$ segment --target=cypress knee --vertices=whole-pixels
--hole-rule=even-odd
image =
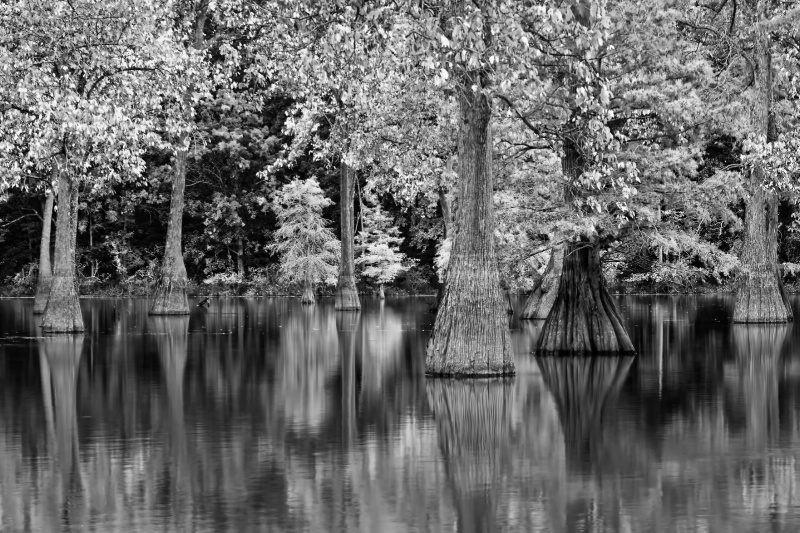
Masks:
[[[59,180],[58,213],[56,229],[54,264],[51,287],[42,322],[43,330],[47,332],[60,333],[81,332],[85,330],[77,290],[75,283],[75,255],[78,197],[78,184],[63,169]]]
[[[432,375],[485,376],[514,374],[515,368],[505,303],[501,288],[496,258],[494,239],[491,116],[491,103],[487,95],[465,88],[460,93],[459,170],[459,208],[456,213],[456,228],[441,301],[427,350],[426,373]]]
[[[182,252],[182,221],[184,206],[184,195],[187,157],[188,153],[184,147],[177,151],[173,183],[168,226],[164,257],[150,313],[154,315],[180,315],[189,313],[189,306],[186,291],[187,275]],[[186,141],[185,133],[179,142],[182,147]]]
[[[52,188],[48,188],[43,213],[43,220],[40,249],[39,271],[35,296],[33,313],[38,314],[44,313],[52,284],[52,271],[50,251],[52,216],[54,201],[54,197]],[[53,175],[57,178],[57,167],[54,165]]]
[[[354,209],[353,198],[355,182],[355,171],[343,162],[340,166],[340,180],[341,185],[340,198],[341,220],[341,257],[335,302],[335,310],[360,310],[361,306],[356,286],[353,248],[354,232]]]
[[[541,353],[574,354],[596,354],[607,353],[622,354],[635,352],[633,345],[623,325],[617,308],[606,288],[600,265],[598,245],[584,240],[568,244],[565,249],[561,279],[555,301],[543,328],[537,349]]]

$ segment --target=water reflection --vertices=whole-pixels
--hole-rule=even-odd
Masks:
[[[728,299],[717,297],[627,297],[619,303],[639,354],[636,358],[537,358],[533,354],[542,321],[511,322],[518,374],[509,380],[429,380],[424,377],[424,351],[433,318],[426,300],[365,301],[361,313],[334,313],[331,301],[309,309],[287,299],[216,300],[210,309],[194,308],[189,317],[148,317],[145,300],[87,300],[81,303],[89,329],[84,336],[41,337],[28,300],[0,301],[0,530],[5,531],[553,531],[794,531],[800,527],[800,356],[800,331],[792,325],[732,325]]]

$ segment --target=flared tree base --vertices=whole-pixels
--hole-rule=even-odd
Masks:
[[[761,272],[748,274],[741,281],[736,296],[734,308],[733,321],[737,323],[781,323],[793,320],[793,314],[781,280],[775,272],[765,267]]]
[[[186,281],[164,277],[156,288],[153,303],[149,312],[150,315],[184,315],[189,314],[189,305],[186,290]]]
[[[52,277],[43,278],[38,280],[34,301],[33,312],[35,314],[43,314],[45,311],[50,292],[52,285]]]
[[[85,330],[78,294],[74,282],[74,278],[66,276],[53,276],[49,298],[44,313],[42,324],[43,331],[47,333],[79,333]]]
[[[524,308],[520,316],[523,319],[546,319],[552,309],[558,294],[563,267],[563,261],[564,253],[561,248],[555,248],[547,267],[542,277],[535,286],[527,300]]]
[[[335,310],[340,311],[357,311],[361,309],[360,299],[355,285],[355,281],[352,277],[344,278],[340,277],[335,298]]]
[[[304,284],[303,291],[301,298],[301,304],[306,305],[315,305],[315,296],[313,288],[311,284]]]
[[[496,273],[492,276],[490,266],[471,265],[467,269],[453,265],[448,272],[448,279],[427,349],[425,375],[436,376],[480,377],[514,375],[515,371],[514,356],[510,338],[504,293],[500,288]]]
[[[602,275],[597,247],[588,242],[578,242],[568,246],[565,253],[563,270],[556,300],[543,328],[537,349],[538,354],[566,355],[583,354],[591,355],[598,354],[635,354],[635,349],[623,325],[617,307],[607,291]]]

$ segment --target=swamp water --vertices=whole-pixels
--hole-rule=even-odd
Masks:
[[[361,313],[334,313],[332,299],[306,309],[295,299],[234,299],[213,301],[210,309],[194,307],[189,317],[148,317],[145,300],[83,300],[86,335],[41,337],[30,300],[0,300],[0,531],[63,532],[216,531],[352,531],[743,532],[800,530],[800,325],[732,325],[729,297],[632,297],[618,299],[638,357],[538,358],[532,354],[542,321],[511,322],[518,376],[505,380],[453,380],[424,378],[425,346],[434,317],[429,311],[432,299],[367,300]]]

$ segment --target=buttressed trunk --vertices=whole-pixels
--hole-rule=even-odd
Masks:
[[[186,290],[187,280],[187,275],[182,252],[182,221],[184,206],[184,193],[188,150],[183,147],[186,140],[185,133],[180,140],[180,148],[177,152],[174,173],[167,234],[164,256],[159,279],[150,313],[154,315],[180,315],[189,313],[189,308]]]
[[[634,347],[624,327],[616,305],[606,288],[599,257],[599,244],[593,240],[585,238],[565,245],[561,276],[554,302],[548,315],[539,340],[538,351],[545,353],[582,353],[586,354],[609,353],[635,353]],[[562,162],[563,173],[573,182],[579,178],[584,169],[584,161],[575,145],[567,141]],[[578,191],[568,187],[565,192],[565,201],[570,202]]]
[[[566,245],[560,285],[551,311],[542,330],[537,350],[542,353],[577,354],[620,353],[635,353],[634,347],[624,327],[616,306],[606,288],[600,265],[599,252],[596,243],[579,241]]]
[[[765,177],[763,168],[757,163],[749,172],[748,195],[745,206],[744,237],[740,258],[743,268],[736,294],[733,322],[754,323],[767,323],[784,322],[794,319],[783,284],[777,256],[778,200],[775,194],[764,190],[762,184]],[[770,127],[772,108],[772,72],[770,53],[763,36],[757,36],[755,53],[757,61],[754,89],[756,93],[756,102],[752,110],[751,125],[754,133],[773,142],[775,136]]]
[[[52,282],[52,269],[50,251],[51,236],[52,216],[54,201],[54,196],[52,188],[48,188],[46,192],[46,197],[43,212],[43,227],[41,236],[40,249],[39,272],[35,296],[33,313],[37,314],[44,313],[49,295]],[[54,164],[53,175],[57,180],[58,170]]]
[[[355,171],[343,162],[340,166],[340,180],[341,188],[340,192],[341,220],[341,257],[335,303],[335,310],[360,310],[361,306],[355,281],[354,252],[353,248],[354,232],[354,207]]]
[[[514,357],[510,339],[506,306],[500,284],[494,245],[491,109],[491,102],[487,96],[464,87],[460,96],[459,168],[459,207],[456,214],[456,226],[442,299],[427,350],[426,373],[430,375],[453,375],[470,376],[509,375],[515,372]]]
[[[301,304],[314,305],[315,303],[315,296],[312,283],[307,279],[303,282],[303,290],[301,300]]]
[[[524,309],[521,315],[521,319],[546,319],[554,305],[560,284],[563,267],[564,254],[564,250],[562,246],[557,246],[552,251],[550,259],[543,275],[540,280],[538,280],[526,302]]]
[[[83,332],[84,328],[79,299],[75,283],[75,255],[78,200],[78,183],[62,169],[59,181],[58,207],[53,272],[51,287],[42,322],[43,331],[55,333]]]

